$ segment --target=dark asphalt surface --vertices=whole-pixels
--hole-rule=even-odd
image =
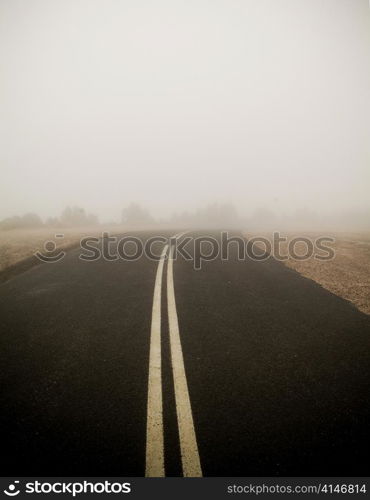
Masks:
[[[217,259],[194,271],[192,263],[179,258],[174,265],[175,290],[182,346],[202,469],[205,476],[367,476],[369,471],[370,371],[370,318],[345,301],[272,259],[265,261],[238,261],[234,250],[227,262]],[[71,251],[61,262],[37,266],[0,285],[2,476],[143,476],[145,468],[145,441],[151,311],[157,262],[143,257],[136,261],[82,262],[77,249]],[[182,475],[169,349],[165,278],[162,296],[162,331],[165,455],[167,475]]]

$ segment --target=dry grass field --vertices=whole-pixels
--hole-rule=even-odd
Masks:
[[[46,228],[22,230],[16,230],[0,231],[0,272],[28,258],[33,256],[36,251],[43,251],[45,242],[50,241],[55,241],[57,248],[62,249],[78,243],[82,237],[100,235],[103,230],[94,226],[93,228]],[[63,234],[63,238],[55,238],[56,234]]]

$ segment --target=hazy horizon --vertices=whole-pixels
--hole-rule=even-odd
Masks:
[[[368,0],[218,0],[168,1],[64,0],[0,0],[1,115],[0,120],[1,136],[0,159],[2,179],[0,190],[0,219],[33,211],[43,217],[58,216],[66,206],[80,206],[106,220],[119,220],[122,209],[133,201],[147,207],[155,218],[169,218],[173,212],[194,211],[214,202],[232,203],[243,218],[263,208],[283,218],[305,210],[340,221],[344,214],[367,214],[370,221],[370,12]]]

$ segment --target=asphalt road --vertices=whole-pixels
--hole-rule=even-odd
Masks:
[[[1,349],[1,447],[3,476],[143,476],[157,470],[168,476],[194,475],[215,476],[364,476],[369,472],[370,370],[370,318],[345,301],[272,259],[238,261],[235,248],[226,262],[218,258],[195,270],[192,262],[181,258],[175,261],[163,260],[160,274],[158,261],[148,259],[84,262],[78,258],[80,250],[75,248],[59,263],[39,265],[0,285]],[[161,253],[164,244],[156,244],[153,251]],[[149,382],[153,397],[148,399]]]

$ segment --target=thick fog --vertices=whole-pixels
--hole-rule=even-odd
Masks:
[[[147,208],[155,218],[169,218],[173,212],[194,211],[211,203],[232,203],[242,217],[264,209],[280,215],[314,211],[319,218],[369,217],[370,207],[370,12],[367,0],[0,0],[1,126],[0,162],[1,166],[0,219],[33,211],[43,217],[58,216],[66,206],[80,206],[106,220],[119,220],[123,208],[133,201]]]

